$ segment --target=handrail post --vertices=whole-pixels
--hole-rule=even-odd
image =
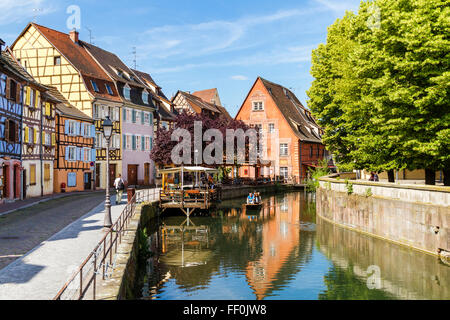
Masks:
[[[83,269],[81,267],[80,272],[80,287],[79,300],[81,300],[82,296],[82,291],[83,293],[82,287],[83,289],[82,282],[82,273]]]

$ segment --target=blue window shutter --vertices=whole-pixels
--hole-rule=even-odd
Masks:
[[[82,123],[80,124],[81,128],[80,131],[81,129],[81,134],[80,135],[84,137],[85,137],[84,133],[85,135],[84,130],[84,125],[85,127],[84,123]]]
[[[96,130],[95,125],[91,125],[91,138],[95,138]]]
[[[69,147],[65,147],[65,160],[68,161],[69,159]]]
[[[150,113],[150,118],[149,116],[150,120],[150,126],[153,126],[153,113]]]
[[[153,148],[153,137],[150,137],[150,152]]]
[[[132,150],[136,150],[136,137],[134,134],[132,137]]]
[[[136,110],[133,110],[132,113],[132,122],[135,123],[136,123]]]
[[[145,136],[141,136],[141,150],[144,151],[145,151]]]
[[[76,185],[76,173],[68,173],[67,176],[67,186],[70,187],[75,187]]]
[[[126,122],[127,118],[126,120],[126,109],[122,108],[123,117],[123,121]]]
[[[67,120],[65,120],[65,134],[68,135],[69,133],[69,121]]]
[[[81,148],[81,161],[86,162],[84,156],[84,148]]]
[[[144,111],[141,111],[141,124],[144,125],[145,123]]]
[[[92,154],[91,161],[95,162],[96,160],[96,150],[94,149],[92,149]]]
[[[77,134],[78,136],[82,135],[81,128],[81,123],[79,122],[78,121],[76,126],[78,131]]]
[[[127,135],[123,134],[123,147],[124,151],[126,148],[126,136]]]

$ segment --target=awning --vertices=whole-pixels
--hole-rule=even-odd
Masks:
[[[184,172],[189,173],[201,172],[210,173],[214,174],[219,172],[219,170],[215,169],[197,166],[198,167],[181,167],[166,169],[159,170],[157,171],[161,174],[171,174]]]

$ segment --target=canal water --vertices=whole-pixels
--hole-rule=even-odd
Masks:
[[[139,267],[139,279],[136,290],[138,298],[158,300],[257,300],[274,299],[293,300],[362,299],[366,300],[417,299],[450,299],[450,268],[437,258],[420,252],[336,226],[316,217],[314,200],[306,197],[300,192],[264,196],[264,206],[260,211],[246,212],[244,199],[225,201],[209,216],[197,216],[187,221],[184,216],[168,216],[158,221],[151,221],[143,232],[146,236],[142,240]]]

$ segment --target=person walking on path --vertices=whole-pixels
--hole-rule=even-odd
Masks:
[[[122,178],[121,174],[119,174],[117,179],[115,180],[114,185],[114,186],[116,190],[116,205],[118,205],[122,202],[121,201],[125,187],[124,182]]]

